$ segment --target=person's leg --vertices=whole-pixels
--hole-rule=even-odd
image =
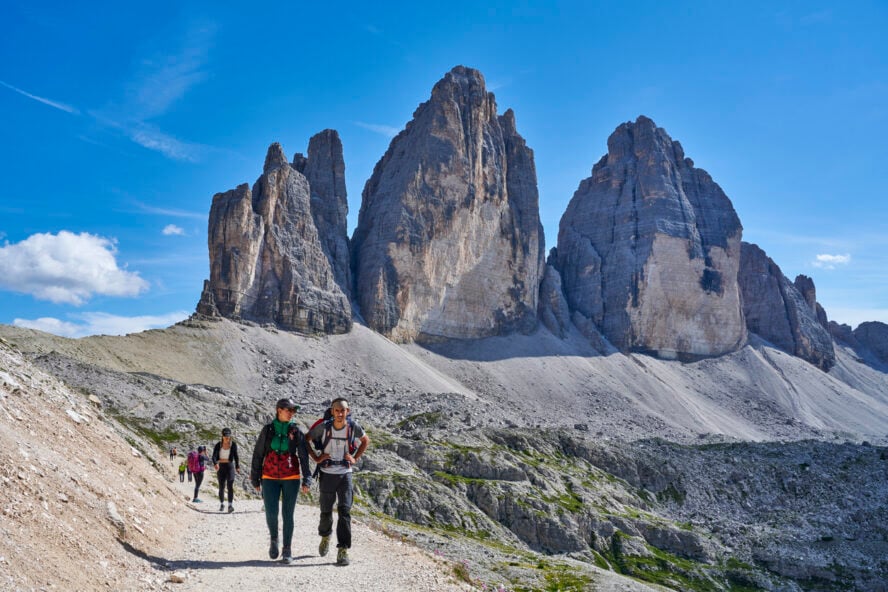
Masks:
[[[333,506],[336,499],[336,491],[335,486],[337,479],[335,475],[331,475],[321,472],[319,475],[319,493],[320,519],[318,529],[319,536],[323,537],[327,537],[331,535],[333,522],[332,517]]]
[[[338,505],[337,510],[338,514],[337,527],[337,547],[345,548],[347,549],[351,547],[351,520],[350,511],[353,500],[352,473],[347,473],[342,475],[337,487],[336,494],[338,501]]]
[[[227,481],[228,499],[229,506],[231,506],[233,502],[234,490],[234,473],[233,469],[229,466],[229,473],[227,477]]]
[[[276,559],[279,553],[278,544],[278,524],[279,502],[281,494],[281,481],[270,479],[262,479],[262,495],[265,509],[266,521],[271,541],[271,545],[269,549],[269,555],[271,559]]]
[[[204,474],[202,471],[194,472],[194,480],[195,484],[193,500],[198,500],[199,491],[203,478]]]
[[[292,558],[291,545],[294,528],[294,512],[298,497],[300,484],[300,479],[282,481],[282,507],[283,537],[282,541],[283,551],[283,558],[286,561]]]
[[[220,503],[220,512],[223,508],[225,487],[227,479],[227,465],[223,464],[219,464],[219,471],[217,472],[218,484],[218,496]]]

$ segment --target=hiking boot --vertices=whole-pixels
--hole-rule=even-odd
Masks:
[[[198,499],[199,498],[194,498],[193,500],[192,498],[192,503],[202,503],[202,500]]]
[[[279,554],[278,539],[271,539],[269,549],[269,555],[270,559],[274,560],[278,558]]]
[[[228,513],[233,513],[234,511],[232,504],[229,504],[228,507]],[[220,509],[221,511],[221,508]]]
[[[291,549],[290,547],[284,547],[282,554],[282,562],[286,564],[291,564],[293,560]]]
[[[224,504],[220,504],[219,511],[222,512],[223,512],[225,508]]]
[[[321,539],[318,550],[320,556],[326,556],[328,552],[329,548],[330,536],[323,536]]]
[[[348,549],[344,547],[339,547],[337,555],[337,565],[344,566],[349,565]]]

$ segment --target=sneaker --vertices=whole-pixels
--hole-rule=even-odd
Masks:
[[[282,554],[282,562],[286,564],[292,564],[293,559],[290,547],[284,547]]]
[[[278,558],[279,554],[278,539],[271,539],[269,550],[269,555],[270,559],[274,560]]]
[[[194,498],[192,501],[192,503],[202,503],[202,500],[198,499],[199,498]]]
[[[337,555],[337,565],[344,566],[349,565],[348,549],[344,547],[339,547]]]
[[[220,504],[219,511],[222,512],[223,512],[225,507],[224,504]]]
[[[228,513],[233,513],[234,511],[233,507],[230,503],[228,506]],[[221,511],[221,508],[220,509]]]
[[[326,556],[328,552],[329,548],[330,536],[323,536],[320,542],[318,551],[320,556]]]

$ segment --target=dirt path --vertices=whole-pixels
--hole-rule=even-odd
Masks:
[[[335,541],[327,557],[320,557],[317,552],[319,538],[316,533],[318,516],[317,506],[299,504],[296,509],[293,548],[294,563],[288,565],[268,559],[268,537],[261,500],[237,500],[236,492],[235,513],[218,513],[219,504],[213,487],[203,486],[201,492],[202,504],[184,504],[185,508],[200,515],[193,528],[182,536],[178,546],[169,558],[176,575],[182,576],[188,592],[217,592],[221,590],[277,590],[284,586],[296,585],[301,589],[318,591],[333,590],[384,590],[393,592],[419,590],[454,591],[471,589],[456,582],[450,565],[411,545],[396,541],[353,518],[353,547],[350,551],[350,566],[340,567],[335,565],[336,554]],[[191,494],[192,483],[176,484],[186,496]]]

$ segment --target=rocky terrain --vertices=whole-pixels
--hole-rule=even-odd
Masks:
[[[885,553],[886,445],[888,406],[885,371],[861,363],[849,347],[837,347],[837,363],[829,373],[764,343],[752,344],[731,355],[688,363],[664,361],[638,354],[595,355],[581,334],[564,341],[542,330],[530,336],[420,345],[397,345],[357,323],[349,334],[311,337],[225,320],[193,320],[167,329],[120,337],[92,337],[74,341],[2,325],[0,333],[43,370],[99,401],[105,417],[142,440],[177,446],[214,441],[221,426],[229,425],[247,449],[276,399],[287,394],[302,402],[299,422],[310,423],[334,395],[346,394],[374,442],[358,473],[360,514],[456,563],[471,556],[471,578],[478,583],[504,583],[515,589],[541,589],[569,573],[580,577],[577,589],[593,589],[604,573],[628,575],[673,589],[877,590],[886,577]]]

